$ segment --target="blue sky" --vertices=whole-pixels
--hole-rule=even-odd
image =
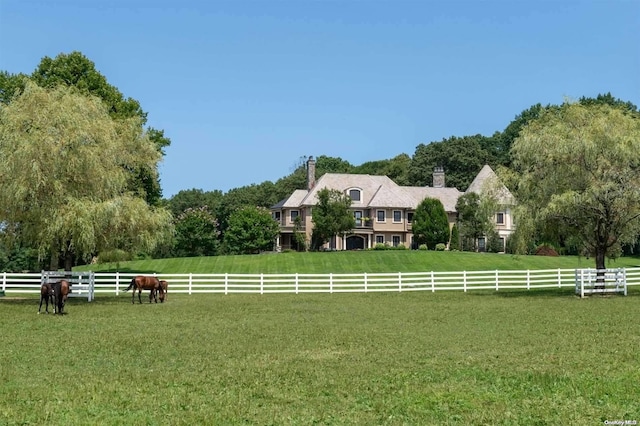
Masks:
[[[238,0],[232,1],[99,0],[0,0],[0,71],[32,73],[42,58],[78,50],[95,63],[98,70],[126,96],[139,100],[152,126],[163,130],[173,141],[160,168],[163,193],[168,198],[184,189],[223,190],[279,179],[289,174],[304,156],[332,155],[357,165],[367,161],[388,159],[404,152],[412,157],[418,145],[449,137],[479,134],[490,135],[505,128],[515,116],[536,103],[549,104],[607,92],[640,106],[640,0],[572,1],[385,1]]]

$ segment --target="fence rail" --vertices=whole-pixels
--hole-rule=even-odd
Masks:
[[[525,289],[562,288],[575,287],[576,269],[550,269],[546,270],[503,270],[481,271],[387,273],[317,274],[197,274],[193,273],[173,274],[157,274],[157,278],[169,281],[168,294],[177,293],[189,294],[208,293],[230,294],[241,293],[267,294],[272,293],[334,293],[357,292],[458,291]],[[5,273],[0,276],[1,284],[0,290],[8,294],[40,293],[41,273]],[[95,273],[95,295],[119,295],[125,290],[136,273],[117,273]],[[640,267],[625,269],[626,283],[629,287],[640,286]]]

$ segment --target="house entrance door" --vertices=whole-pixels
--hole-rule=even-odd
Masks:
[[[351,236],[347,237],[346,242],[346,248],[347,250],[351,250],[364,249],[365,247],[365,242],[364,238],[360,236],[354,235],[355,236]]]

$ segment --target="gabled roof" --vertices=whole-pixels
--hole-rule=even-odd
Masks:
[[[510,191],[506,187],[499,179],[498,177],[489,165],[485,165],[472,182],[465,193],[473,192],[479,194],[483,193],[495,196],[498,202],[502,204],[514,204],[514,198]]]
[[[445,187],[438,188],[430,187],[402,187],[412,195],[414,199],[419,200],[415,207],[426,198],[431,198],[440,200],[446,212],[456,212],[456,206],[458,198],[464,193],[455,188]]]
[[[308,194],[308,190],[295,190],[289,197],[272,206],[271,208],[292,208],[299,207],[304,197]]]
[[[364,174],[347,174],[325,173],[317,182],[313,189],[311,189],[301,204],[307,206],[318,204],[317,192],[325,188],[330,189],[338,190],[345,193],[351,189],[359,189],[361,192],[361,200],[352,202],[351,206],[365,208],[386,207],[413,208],[415,204],[414,198],[387,176],[370,175]]]
[[[352,201],[351,208],[399,208],[416,209],[425,198],[433,198],[441,201],[446,212],[455,213],[458,198],[464,193],[455,188],[445,187],[428,187],[400,186],[386,176],[359,174],[326,173],[317,180],[315,186],[310,190],[296,190],[286,199],[271,207],[274,208],[293,208],[316,205],[318,201],[317,193],[324,188],[338,190],[346,194],[351,189],[361,189],[361,201]],[[470,185],[466,192],[486,193],[491,192],[497,195],[498,201],[503,204],[513,204],[513,196],[501,182],[490,166],[485,165]]]
[[[361,193],[361,201],[352,201],[351,208],[401,208],[414,209],[427,197],[439,199],[447,212],[454,212],[457,199],[462,193],[455,188],[407,187],[398,185],[392,180],[386,176],[359,174],[326,173],[319,179],[311,190],[296,190],[291,196],[275,205],[271,208],[292,208],[304,206],[312,206],[318,203],[317,192],[323,189],[334,189],[346,193],[351,189],[359,189]]]

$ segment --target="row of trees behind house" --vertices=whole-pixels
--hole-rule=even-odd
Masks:
[[[188,188],[167,199],[162,198],[157,166],[170,142],[162,130],[145,127],[147,115],[135,99],[126,98],[99,73],[91,61],[78,52],[43,59],[31,76],[0,71],[0,216],[3,225],[0,243],[0,269],[15,270],[55,267],[61,260],[66,268],[98,257],[103,261],[127,259],[136,256],[170,257],[252,253],[271,249],[278,228],[267,209],[294,191],[306,187],[305,157],[298,159],[291,172],[275,182],[268,181],[222,192]],[[493,167],[518,199],[518,235],[508,247],[525,253],[543,241],[571,253],[585,250],[603,255],[637,248],[640,205],[640,132],[637,106],[608,94],[563,105],[535,105],[521,113],[503,130],[490,135],[457,136],[418,145],[412,157],[404,153],[392,158],[355,166],[342,159],[320,155],[316,160],[316,176],[329,172],[386,175],[400,185],[414,186],[431,185],[433,167],[442,166],[447,172],[447,185],[464,191],[485,163]],[[453,245],[472,250],[477,236],[490,236],[491,202],[475,194],[467,194],[458,201],[459,220]],[[431,247],[450,238],[438,200],[424,200],[414,215],[414,234],[418,242]],[[317,247],[349,223],[333,223],[334,209],[347,210],[349,201],[330,191],[314,212],[315,232],[312,247]]]

